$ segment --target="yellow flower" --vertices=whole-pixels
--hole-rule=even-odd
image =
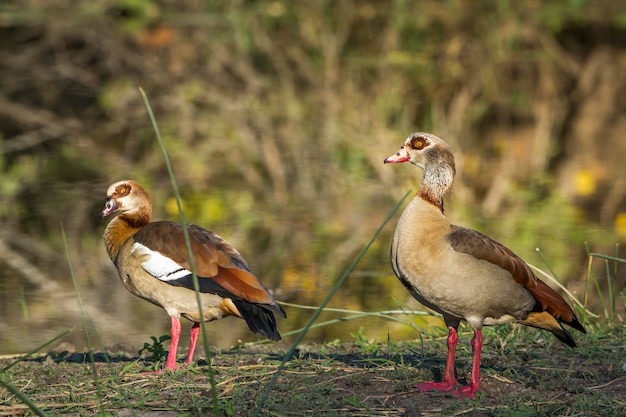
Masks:
[[[590,170],[586,169],[581,169],[575,173],[574,178],[574,184],[576,193],[581,196],[589,196],[595,192],[596,188],[596,179],[594,174]]]
[[[626,212],[621,212],[616,215],[614,223],[615,231],[618,234],[622,237],[626,238]]]

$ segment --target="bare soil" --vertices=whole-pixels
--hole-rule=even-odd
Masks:
[[[433,416],[446,415],[497,416],[575,416],[585,415],[626,416],[626,373],[622,369],[626,360],[624,329],[617,329],[616,334],[588,336],[579,342],[578,349],[570,349],[536,331],[501,336],[496,333],[486,334],[482,366],[482,389],[475,398],[459,400],[445,393],[421,392],[412,386],[417,382],[441,379],[445,358],[445,343],[442,339],[419,342],[381,343],[362,341],[356,343],[302,346],[284,366],[259,413],[265,416]],[[139,358],[136,353],[112,349],[107,353],[88,354],[63,351],[52,352],[23,360],[0,374],[2,381],[8,382],[25,394],[46,414],[57,416],[82,415],[160,417],[218,415],[248,416],[254,413],[289,346],[282,342],[277,344],[246,345],[212,354],[211,367],[203,358],[192,366],[159,375],[141,373],[155,364],[148,358]],[[0,385],[0,416],[19,416],[36,414],[14,394]],[[457,355],[457,371],[460,381],[465,382],[472,361],[468,341],[471,335],[465,333]],[[15,358],[0,359],[0,369],[14,362]],[[217,403],[213,399],[211,377],[213,371]]]

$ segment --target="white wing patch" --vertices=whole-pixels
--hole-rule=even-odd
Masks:
[[[142,268],[151,275],[163,281],[170,281],[179,279],[191,274],[191,272],[182,267],[171,259],[139,243],[135,242],[133,245],[132,254],[136,252],[140,259]]]

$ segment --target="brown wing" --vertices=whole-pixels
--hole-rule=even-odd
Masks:
[[[514,253],[506,247],[498,242],[479,232],[469,229],[456,226],[452,226],[452,231],[448,236],[451,246],[458,252],[469,254],[480,260],[484,260],[496,265],[509,272],[515,281],[521,285],[530,289],[537,286],[537,279],[528,265]]]
[[[479,232],[469,229],[456,226],[452,226],[452,231],[448,236],[452,248],[458,252],[469,254],[478,259],[490,262],[509,272],[515,281],[526,288],[533,296],[536,301],[535,311],[545,311],[558,320],[563,322],[584,333],[585,330],[577,319],[572,309],[562,297],[554,290],[536,277],[528,265],[507,247]]]
[[[219,236],[196,225],[188,225],[188,230],[192,253],[194,254],[194,265],[201,291],[214,292],[224,296],[232,295],[252,303],[266,304],[278,307],[277,311],[284,314],[271,295],[259,280],[252,273],[246,262],[235,248]],[[134,241],[170,259],[186,270],[191,271],[187,250],[181,225],[177,223],[161,221],[148,224],[134,235]],[[188,276],[183,280],[176,280],[176,285],[181,285],[193,289],[192,278]]]

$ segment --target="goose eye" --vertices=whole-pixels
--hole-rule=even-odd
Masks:
[[[412,142],[411,144],[413,148],[420,150],[424,148],[426,144],[425,140],[421,138],[415,138]]]

